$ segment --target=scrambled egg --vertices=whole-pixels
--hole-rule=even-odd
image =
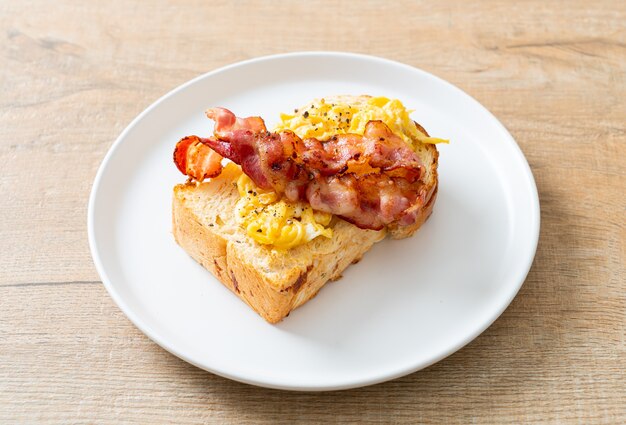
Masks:
[[[285,250],[310,241],[319,236],[332,238],[332,230],[329,226],[332,218],[331,214],[315,211],[309,206],[303,203],[293,204],[279,199],[275,192],[264,190],[256,186],[252,180],[243,172],[237,182],[237,188],[241,198],[236,205],[236,218],[249,236],[260,244],[271,245],[275,248]]]
[[[292,114],[281,114],[280,121],[273,131],[291,130],[302,139],[314,137],[324,141],[336,134],[363,134],[367,123],[371,120],[381,120],[397,135],[415,149],[417,140],[422,143],[449,143],[445,140],[426,136],[419,131],[410,117],[410,113],[399,100],[382,97],[370,97],[350,98],[345,102],[339,97],[329,103],[322,99],[316,100]],[[285,250],[308,242],[319,236],[332,238],[332,230],[329,226],[332,218],[331,214],[315,211],[304,203],[292,204],[279,199],[276,193],[259,189],[246,174],[242,174],[236,183],[241,198],[236,205],[236,218],[251,238],[262,244]]]
[[[322,99],[316,100],[305,107],[294,111],[294,114],[281,114],[281,122],[276,126],[275,131],[290,130],[303,139],[313,137],[322,140],[326,140],[336,134],[352,133],[363,135],[366,124],[371,120],[381,120],[397,135],[414,148],[417,139],[422,143],[448,143],[447,140],[426,136],[418,130],[409,115],[411,111],[406,109],[399,100],[382,97],[363,97],[349,99],[350,103],[342,102],[340,97],[330,103]]]

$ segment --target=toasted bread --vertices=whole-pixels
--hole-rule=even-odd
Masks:
[[[193,258],[206,268],[227,287],[270,323],[277,323],[294,309],[313,297],[328,280],[336,280],[350,264],[359,260],[374,243],[384,238],[385,231],[364,230],[338,218],[333,218],[333,238],[319,237],[305,244],[293,248],[286,252],[273,250],[254,241],[236,223],[234,213],[239,196],[235,183],[241,172],[238,166],[230,163],[218,177],[200,184],[193,183],[177,185],[174,189],[173,206],[173,231],[176,241]]]
[[[436,199],[438,182],[437,174],[438,152],[434,145],[418,143],[417,151],[425,166],[423,191],[426,195],[427,202],[420,210],[416,222],[409,226],[392,225],[380,231],[365,230],[336,217],[331,222],[333,238],[320,237],[286,251],[276,250],[258,243],[248,236],[235,220],[235,205],[239,199],[236,182],[241,173],[240,167],[232,163],[228,164],[219,176],[203,183],[188,183],[175,186],[173,196],[173,233],[176,241],[188,254],[207,269],[228,288],[270,323],[277,323],[293,310],[315,296],[326,282],[340,278],[343,271],[351,264],[360,260],[373,244],[383,239],[388,232],[394,240],[411,236],[431,214]],[[418,129],[427,135],[426,131],[416,122]]]

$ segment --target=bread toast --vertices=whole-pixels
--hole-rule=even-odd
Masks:
[[[425,194],[426,201],[420,208],[416,221],[408,226],[391,225],[380,231],[362,229],[337,217],[333,218],[330,225],[333,230],[332,238],[318,237],[308,243],[283,251],[273,249],[250,238],[237,222],[235,216],[235,205],[240,197],[235,183],[243,171],[237,164],[229,163],[218,177],[201,183],[191,182],[175,186],[173,193],[173,233],[176,241],[188,254],[207,269],[228,288],[270,323],[277,323],[293,310],[313,297],[327,281],[339,279],[343,271],[351,264],[356,262],[377,242],[384,238],[387,233],[394,239],[405,238],[415,233],[431,214],[437,196],[438,180],[437,170],[438,152],[434,144],[425,144],[415,140],[417,152],[425,167],[421,192]],[[417,129],[428,136],[425,130],[416,122]]]
[[[291,311],[313,297],[328,280],[336,280],[349,265],[359,260],[371,247],[374,243],[384,238],[385,231],[364,230],[336,217],[332,221],[333,238],[319,237],[305,244],[290,249],[287,254],[259,244],[246,235],[235,221],[234,208],[239,196],[235,183],[241,172],[239,167],[230,163],[219,176],[207,182],[182,184],[174,187],[173,206],[173,234],[178,244],[193,258],[207,269],[227,287],[270,323],[277,323]]]

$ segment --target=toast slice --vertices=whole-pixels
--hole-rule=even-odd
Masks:
[[[423,190],[427,193],[427,202],[421,210],[416,223],[410,226],[390,226],[385,230],[377,231],[362,229],[334,216],[330,225],[333,230],[332,238],[320,237],[286,251],[275,250],[253,241],[237,223],[235,217],[235,205],[239,199],[236,183],[242,171],[236,164],[229,163],[218,177],[202,183],[188,183],[175,186],[173,192],[173,232],[176,242],[193,258],[207,269],[228,288],[270,323],[277,323],[293,310],[315,296],[327,281],[339,279],[343,271],[351,264],[358,262],[373,244],[383,239],[387,232],[395,239],[407,237],[413,234],[431,214],[437,193],[437,172],[438,152],[434,145],[421,144],[417,150],[426,168]],[[420,130],[426,134],[422,127],[416,124]]]
[[[206,268],[227,287],[270,323],[277,323],[293,310],[313,297],[328,280],[336,280],[351,263],[357,262],[374,243],[384,238],[385,231],[364,230],[335,217],[331,223],[333,238],[319,237],[305,244],[293,248],[286,252],[273,250],[252,240],[235,221],[235,204],[240,198],[235,184],[241,172],[239,167],[231,163],[222,171],[221,175],[208,182],[181,184],[174,187],[173,206],[173,233],[178,244],[193,258]]]

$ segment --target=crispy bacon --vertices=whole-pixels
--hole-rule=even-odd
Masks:
[[[243,171],[260,187],[273,190],[283,195],[290,201],[305,200],[315,209],[334,214],[362,228],[378,230],[393,222],[408,225],[413,223],[426,195],[422,190],[421,178],[423,167],[419,158],[413,150],[381,121],[370,121],[366,126],[363,136],[354,134],[335,135],[330,140],[322,141],[312,138],[303,140],[290,131],[275,133],[268,132],[262,119],[258,117],[238,118],[229,110],[222,108],[214,108],[207,111],[207,116],[215,122],[214,137],[206,138],[191,136],[180,141],[175,152],[175,161],[180,171],[198,180],[215,175],[217,168],[212,161],[202,160],[205,151],[192,151],[190,147],[201,143],[208,149],[241,165]]]
[[[178,169],[184,174],[198,181],[202,181],[207,178],[217,177],[221,172],[222,168],[221,161],[223,157],[203,142],[203,139],[196,136],[189,136],[182,139],[178,142],[174,151],[174,161]]]

